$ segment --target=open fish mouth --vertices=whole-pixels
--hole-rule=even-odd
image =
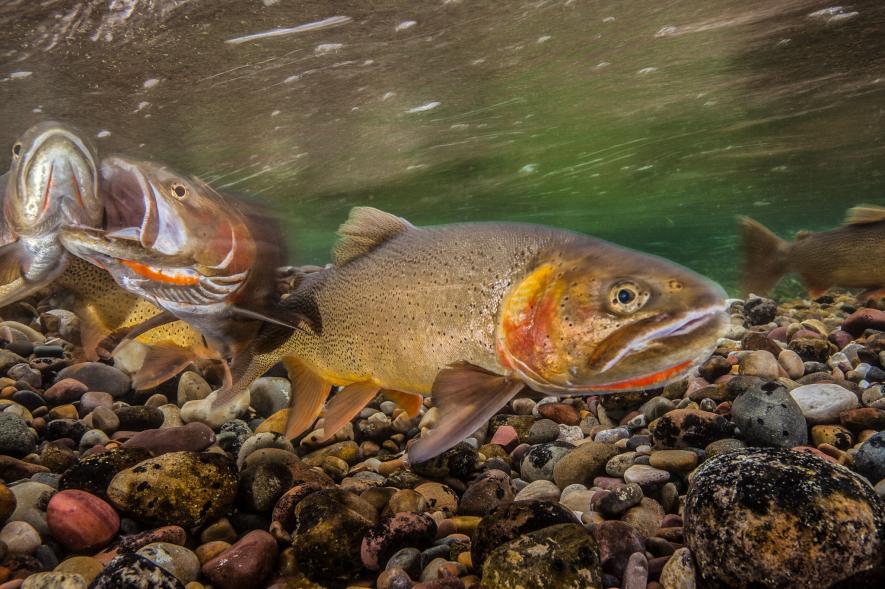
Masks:
[[[190,257],[181,255],[166,255],[144,248],[139,241],[120,234],[108,233],[103,230],[80,226],[63,226],[59,233],[59,238],[65,247],[74,254],[89,260],[101,261],[105,264],[115,261],[124,264],[131,262],[157,268],[158,272],[173,268],[184,268],[194,263]]]

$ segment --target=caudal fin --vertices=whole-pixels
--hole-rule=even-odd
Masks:
[[[744,261],[742,276],[742,289],[745,295],[752,293],[762,295],[767,293],[789,269],[788,256],[790,245],[759,223],[748,217],[738,217],[742,233]]]

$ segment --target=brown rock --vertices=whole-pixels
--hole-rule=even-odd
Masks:
[[[114,509],[100,498],[80,490],[65,490],[57,493],[50,499],[47,508],[47,522],[53,537],[69,549],[76,552],[91,550],[107,544],[118,531],[120,523],[119,517]]]
[[[554,481],[561,490],[570,484],[579,483],[590,487],[594,478],[605,474],[605,464],[618,452],[613,445],[597,442],[587,442],[566,453],[554,466],[553,473]]]
[[[183,426],[173,427],[162,429],[151,429],[139,432],[127,440],[122,446],[127,447],[138,447],[146,449],[155,456],[170,452],[185,451],[199,452],[210,446],[216,440],[213,430],[206,425],[198,422],[193,422]]]
[[[252,587],[261,586],[274,569],[277,556],[277,547],[276,542],[270,534],[262,530],[252,530],[227,550],[205,563],[201,569],[203,574],[211,581],[213,586],[222,589],[242,589],[246,587]]]
[[[667,413],[650,424],[649,428],[655,443],[663,447],[678,448],[687,446],[701,448],[716,440],[731,437],[734,427],[727,419],[714,413],[692,409],[677,409]]]
[[[868,407],[851,409],[840,414],[840,422],[845,427],[855,431],[867,430],[867,429],[880,431],[885,429],[885,410]]]
[[[868,308],[864,308],[856,311],[847,317],[843,322],[841,329],[853,335],[855,338],[861,336],[865,330],[870,329],[881,331],[885,331],[885,312],[876,309]]]
[[[577,409],[571,405],[564,403],[545,403],[538,406],[538,413],[543,417],[551,420],[557,423],[573,426],[579,424],[580,420],[580,415]]]

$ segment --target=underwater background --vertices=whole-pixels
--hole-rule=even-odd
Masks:
[[[203,178],[222,191],[249,195],[271,207],[286,227],[293,263],[326,263],[336,229],[353,205],[372,205],[423,224],[486,220],[526,221],[569,228],[673,259],[716,279],[736,295],[740,256],[735,215],[750,215],[787,238],[800,229],[820,230],[838,225],[847,207],[862,202],[885,204],[885,4],[873,0],[841,5],[809,0],[759,1],[407,1],[165,0],[56,1],[6,0],[0,8],[0,145],[11,146],[16,136],[40,119],[59,118],[91,135],[101,154],[116,152],[162,161]],[[797,282],[786,281],[779,289],[800,292]],[[8,168],[9,151],[3,148],[0,167]]]

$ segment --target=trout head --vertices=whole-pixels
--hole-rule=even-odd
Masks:
[[[634,390],[659,387],[679,378],[712,353],[728,322],[725,306],[725,293],[718,285],[689,270],[662,259],[598,241],[587,240],[539,255],[529,273],[511,287],[501,306],[497,336],[499,359],[533,388],[546,392],[565,394]]]
[[[58,241],[58,232],[62,225],[72,224],[94,226],[101,222],[102,206],[96,190],[97,175],[94,151],[75,131],[57,122],[43,122],[29,129],[13,144],[11,165],[6,187],[3,211],[11,236],[19,241],[21,265],[25,268],[24,277],[31,282],[47,280],[60,268],[63,251]]]

